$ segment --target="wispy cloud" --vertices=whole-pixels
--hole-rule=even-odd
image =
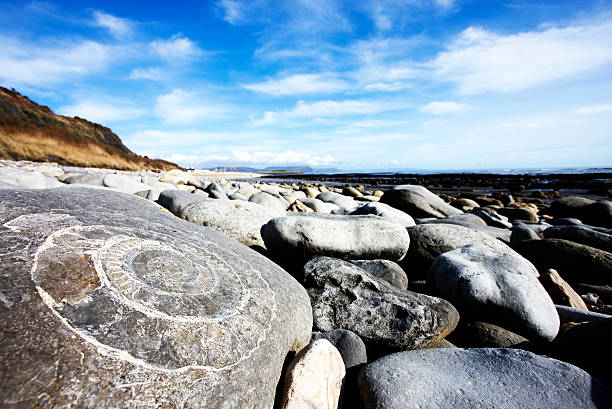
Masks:
[[[120,37],[124,36],[132,32],[133,28],[133,23],[129,19],[121,18],[99,11],[94,11],[94,25],[108,29],[111,34],[115,36]]]
[[[262,82],[250,84],[243,84],[242,87],[252,91],[259,92],[276,96],[309,94],[316,93],[320,94],[325,93],[333,93],[347,89],[350,85],[345,81],[330,75],[318,74],[299,74],[297,75],[286,76],[276,79],[272,79]]]
[[[202,103],[203,98],[181,89],[174,89],[170,93],[158,96],[154,112],[156,116],[160,117],[164,122],[171,124],[189,124],[212,118],[220,118],[227,115],[228,109],[222,105],[217,103]]]
[[[176,34],[168,39],[159,39],[155,40],[150,43],[151,49],[162,58],[169,61],[184,60],[203,55],[203,50],[199,48],[197,44],[188,38],[180,34]]]
[[[608,114],[612,114],[612,104],[602,104],[600,105],[596,105],[580,107],[575,110],[576,114],[581,115],[591,115]]]
[[[565,28],[551,28],[544,31],[528,32],[504,36],[476,27],[471,27],[462,32],[447,48],[428,64],[433,72],[434,78],[457,83],[460,92],[467,94],[476,94],[491,91],[516,91],[548,82],[565,78],[610,65],[612,60],[612,20],[601,23],[590,25],[570,26]]]
[[[136,80],[143,80],[141,79],[149,80],[158,81],[165,78],[166,76],[161,68],[157,67],[151,68],[136,68],[131,71],[128,78]]]
[[[421,107],[420,111],[426,113],[430,114],[437,115],[460,112],[465,111],[468,107],[467,105],[451,101],[435,101],[427,104]]]
[[[129,120],[140,117],[145,113],[144,109],[135,107],[133,103],[129,103],[125,101],[113,100],[113,98],[105,98],[99,97],[95,100],[91,100],[87,99],[79,101],[72,105],[61,106],[58,110],[59,114],[70,116],[77,116],[96,122],[104,124],[104,122]],[[106,99],[107,101],[101,100]]]

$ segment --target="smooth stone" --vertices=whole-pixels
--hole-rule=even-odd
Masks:
[[[524,241],[531,240],[540,240],[541,238],[534,229],[531,228],[524,224],[518,224],[511,229],[511,235],[510,242],[513,247]]]
[[[20,187],[13,184],[5,182],[0,180],[0,189],[16,189]]]
[[[581,369],[569,364],[547,357],[516,349],[469,349],[451,348],[399,352],[385,357],[364,367],[358,378],[365,409],[456,408],[523,408],[556,409],[560,408],[591,409],[607,407],[612,397],[612,390],[604,384]]]
[[[235,200],[248,201],[248,198],[245,196],[239,193],[233,193],[226,196],[231,200]]]
[[[454,215],[443,218],[435,218],[421,219],[423,224],[431,223],[450,224],[454,224],[459,225],[470,228],[478,229],[483,227],[487,227],[486,222],[479,217],[468,213],[463,214]]]
[[[414,219],[409,215],[386,204],[377,202],[375,203],[368,203],[357,208],[351,211],[349,214],[354,215],[375,215],[387,220],[401,225],[405,227],[410,227],[415,225]]]
[[[249,202],[255,203],[267,208],[274,209],[277,211],[282,212],[286,211],[289,205],[287,201],[281,197],[277,197],[269,193],[265,192],[261,192],[254,194],[249,198]]]
[[[0,168],[0,181],[27,189],[44,189],[60,187],[65,185],[57,180],[55,177],[47,176],[39,172],[33,171],[32,172],[16,168],[10,168],[6,167],[4,168]]]
[[[307,293],[290,275],[263,256],[207,228],[191,224],[169,214],[157,205],[136,196],[106,190],[73,188],[0,191],[0,273],[5,281],[2,288],[0,338],[0,359],[4,368],[10,368],[10,376],[3,376],[0,401],[15,407],[47,407],[110,408],[171,406],[189,408],[272,408],[285,357],[291,351],[299,351],[310,341],[312,317]]]
[[[462,211],[453,207],[445,202],[439,197],[422,186],[414,185],[399,185],[386,192],[381,198],[381,202],[403,211],[413,217],[418,218],[433,217],[442,218],[453,215],[463,213]]]
[[[297,190],[299,191],[292,191],[284,193],[281,193],[280,196],[289,204],[293,203],[297,200],[301,200],[306,198],[306,194],[304,192]]]
[[[101,186],[105,186],[103,182],[106,175],[99,173],[86,173],[82,174],[77,174],[69,176],[63,179],[62,182],[66,184],[79,184]]]
[[[488,197],[477,197],[473,199],[473,200],[477,202],[481,207],[487,206],[491,206],[504,207],[504,203],[499,199]]]
[[[237,189],[236,193],[241,195],[247,198],[247,201],[254,194],[259,192],[260,191],[251,184],[247,182],[236,182],[235,185],[239,189]]]
[[[358,201],[370,202],[374,202],[376,203],[380,201],[380,197],[371,195],[362,195],[364,196],[356,197],[355,200]]]
[[[187,180],[185,184],[193,186],[204,191],[206,191],[210,185],[214,181],[209,178],[203,177],[192,177]]]
[[[499,326],[490,323],[478,321],[472,321],[461,319],[457,327],[447,338],[458,347],[465,348],[523,348],[529,345],[529,340],[522,336]]]
[[[349,186],[345,186],[342,191],[342,195],[349,196],[354,198],[363,196],[363,193],[357,189],[353,187]]]
[[[134,178],[129,176],[122,175],[116,174],[108,174],[104,176],[103,182],[104,186],[119,190],[120,191],[131,194],[141,191],[150,189],[150,187],[145,184],[140,182]]]
[[[227,194],[223,192],[221,192],[217,190],[207,190],[209,197],[213,199],[229,201],[230,200]]]
[[[486,208],[481,209],[475,209],[472,214],[482,219],[487,225],[495,227],[506,228],[511,228],[514,226],[509,222],[508,217],[501,215],[492,209]]]
[[[355,208],[361,205],[351,197],[345,196],[339,193],[328,191],[326,192],[322,192],[315,198],[325,202],[332,203],[336,205],[341,208]]]
[[[178,216],[186,220],[198,225],[211,227],[217,231],[240,242],[241,243],[248,246],[258,246],[265,247],[261,232],[262,226],[272,219],[284,215],[285,211],[278,208],[269,208],[252,202],[248,202],[224,200],[207,200],[203,201],[198,201],[187,205],[178,212]]]
[[[539,219],[537,213],[533,209],[524,207],[505,207],[498,210],[497,212],[502,215],[507,217],[511,220],[521,220],[538,223]]]
[[[307,213],[312,213],[313,211],[312,209],[302,203],[298,200],[295,200],[287,209],[288,212]]]
[[[142,176],[140,181],[146,185],[151,187],[160,191],[167,190],[171,190],[176,189],[176,185],[169,183],[164,182],[160,182],[157,178],[157,177],[146,176]]]
[[[574,218],[554,218],[548,222],[554,226],[562,226],[579,225],[583,225],[583,223],[581,220]]]
[[[372,275],[387,282],[393,286],[401,290],[406,290],[408,287],[408,278],[404,270],[396,263],[389,260],[378,259],[374,260],[351,260],[350,262],[367,271]]]
[[[214,191],[218,192],[225,195],[228,193],[232,193],[227,190],[229,190],[229,186],[222,184],[218,182],[210,182],[206,187],[201,190],[203,190],[210,194]]]
[[[554,226],[544,230],[543,234],[544,238],[562,239],[571,241],[603,250],[608,252],[612,252],[612,235],[596,231],[593,230],[585,226],[573,225],[575,226]]]
[[[421,224],[407,229],[410,237],[410,246],[406,257],[400,264],[405,270],[411,273],[410,279],[416,279],[424,277],[436,257],[443,253],[474,243],[486,243],[490,245],[499,247],[500,249],[512,251],[510,248],[500,241],[485,233],[472,229],[457,225],[449,224]]]
[[[558,336],[554,343],[554,357],[577,366],[581,368],[605,382],[612,387],[612,374],[610,370],[610,339],[612,339],[612,319],[609,318],[583,323],[573,326]]]
[[[612,202],[605,200],[597,201],[585,198],[574,196],[569,196],[554,201],[547,212],[555,217],[576,218],[585,223],[608,228],[612,227]]]
[[[326,332],[313,332],[311,341],[315,341],[319,339],[325,339],[331,343],[338,350],[342,357],[344,364],[347,369],[358,365],[367,363],[367,357],[366,346],[359,336],[353,332],[345,329],[336,329]]]
[[[612,281],[612,253],[584,245],[561,239],[545,239],[541,240],[529,240],[520,242],[514,247],[517,251],[533,263],[541,272],[551,268],[556,270],[567,281],[571,283],[608,284]]]
[[[281,409],[337,409],[346,371],[341,355],[331,342],[325,339],[320,339],[311,343],[301,351],[288,366],[285,377],[285,390]]]
[[[309,198],[315,198],[322,192],[318,189],[313,187],[304,187],[300,189],[303,191],[304,191],[308,199]]]
[[[473,244],[444,253],[436,258],[428,273],[428,284],[434,289],[435,294],[451,302],[463,314],[494,323],[522,334],[529,338],[536,337],[550,341],[554,339],[559,329],[559,318],[552,300],[538,280],[539,273],[531,263],[512,250],[507,251],[499,246],[489,246],[485,244]]]
[[[299,214],[289,217],[278,217],[271,220],[261,228],[261,233],[267,249],[274,253],[288,257],[303,258],[314,255],[325,255],[351,259],[375,259],[382,258],[395,261],[403,258],[407,252],[410,240],[406,229],[402,226],[374,216],[348,216],[313,214]]]
[[[312,198],[307,198],[305,199],[300,199],[300,202],[307,206],[317,213],[329,214],[333,211],[340,208],[339,206],[332,203],[322,201],[318,199]]]
[[[546,290],[555,304],[560,305],[565,305],[574,308],[588,311],[588,308],[580,296],[559,274],[555,269],[549,269],[542,272],[539,277],[540,282]]]
[[[480,206],[477,202],[468,198],[460,198],[451,202],[450,205],[460,210],[465,211],[466,209],[470,209],[479,208]]]
[[[164,207],[177,216],[183,208],[190,204],[194,202],[205,200],[206,198],[199,195],[193,194],[185,191],[177,190],[167,190],[160,192],[157,203]]]
[[[591,311],[587,311],[567,306],[561,305],[555,305],[557,311],[559,315],[561,323],[574,322],[586,322],[598,320],[603,319],[608,319],[612,317],[612,316],[605,314],[595,312]]]
[[[457,311],[450,303],[441,299],[398,289],[372,275],[355,265],[343,260],[326,257],[316,257],[304,265],[305,286],[310,296],[313,309],[314,329],[325,332],[335,329],[347,329],[359,335],[366,345],[377,350],[398,350],[424,348],[442,339],[455,328],[459,318]]]

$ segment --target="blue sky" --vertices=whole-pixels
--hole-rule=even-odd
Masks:
[[[305,165],[353,170],[526,168],[612,165],[612,1],[380,0],[376,1],[250,0],[220,0],[216,1],[146,2],[14,2],[0,2],[0,84],[17,90],[60,114],[83,117],[111,127],[132,151],[199,167],[219,165],[256,166]]]

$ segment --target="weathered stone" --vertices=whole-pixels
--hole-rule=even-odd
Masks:
[[[0,181],[5,182],[20,187],[28,189],[44,189],[65,186],[54,177],[48,176],[36,171],[32,172],[20,169],[21,168],[5,167],[0,169]]]
[[[491,322],[525,335],[529,338],[533,336],[552,341],[559,330],[559,319],[554,304],[538,280],[538,272],[531,263],[509,248],[504,249],[499,246],[490,246],[486,244],[472,244],[443,254],[437,257],[428,273],[428,282],[435,290],[436,294],[451,302],[463,314]]]
[[[261,231],[267,249],[275,253],[293,257],[307,257],[313,255],[325,255],[353,259],[371,259],[382,258],[392,260],[400,260],[407,253],[409,242],[409,237],[406,229],[402,226],[374,216],[343,216],[316,214],[300,214],[295,216],[274,218],[264,225]]]
[[[511,220],[523,220],[533,222],[538,222],[539,218],[537,214],[533,209],[525,207],[505,207],[496,211],[500,214],[507,217]]]
[[[288,212],[306,213],[310,213],[314,211],[313,210],[299,201],[300,200],[295,200],[287,209]]]
[[[283,192],[279,195],[289,204],[293,203],[297,200],[301,200],[306,198],[306,194],[304,192],[297,190],[299,191],[290,190],[292,191],[287,192]]]
[[[440,198],[422,186],[414,185],[399,185],[388,191],[381,197],[381,202],[388,204],[416,218],[431,217],[441,218],[456,214],[461,214],[462,211],[453,207],[446,203]]]
[[[339,209],[339,206],[332,203],[322,201],[318,199],[312,198],[307,198],[305,199],[301,199],[300,202],[312,209],[314,212],[319,213],[328,214],[337,209]]]
[[[153,203],[132,195],[97,189],[64,188],[41,191],[12,190],[0,191],[0,274],[2,278],[0,337],[0,359],[2,371],[0,401],[12,407],[34,407],[123,408],[128,407],[269,408],[273,405],[276,387],[285,357],[290,350],[299,350],[308,343],[311,333],[311,312],[306,291],[283,270],[262,256],[210,229],[190,224],[169,214]]]
[[[345,196],[339,193],[333,192],[327,191],[329,192],[323,192],[319,194],[316,198],[322,201],[335,204],[341,208],[355,208],[361,205],[351,197]]]
[[[303,191],[304,191],[308,199],[309,198],[316,198],[317,195],[321,193],[322,192],[318,189],[313,187],[304,187],[300,189]]]
[[[235,200],[248,201],[248,198],[245,196],[239,193],[233,193],[226,196],[231,200]]]
[[[133,194],[139,191],[148,190],[151,188],[132,177],[124,175],[116,174],[108,174],[104,176],[103,182],[104,186],[111,188],[116,189],[125,193]]]
[[[563,278],[559,275],[557,271],[553,269],[549,269],[542,272],[539,277],[540,282],[546,290],[555,304],[564,305],[574,308],[588,311],[587,306],[581,298]]]
[[[420,219],[420,224],[428,224],[432,223],[445,224],[451,224],[460,225],[468,228],[479,229],[477,228],[488,227],[484,220],[479,217],[472,214],[467,213],[463,214],[449,216],[445,218],[434,218]]]
[[[480,209],[475,209],[472,214],[476,215],[485,221],[487,225],[503,228],[512,228],[512,224],[511,224],[506,216],[501,215],[492,209],[488,208],[484,208]]]
[[[272,219],[285,214],[285,212],[277,208],[267,208],[256,203],[251,202],[215,200],[206,200],[192,203],[187,205],[178,212],[178,216],[193,223],[204,226],[208,226],[248,246],[258,245],[264,247],[264,242],[260,233],[262,226]]]
[[[345,186],[342,191],[342,193],[343,195],[355,198],[358,197],[362,197],[363,195],[363,193],[355,188],[350,186]]]
[[[13,184],[5,182],[0,180],[0,189],[16,189],[20,187]]]
[[[473,200],[466,198],[460,198],[450,202],[451,206],[463,211],[467,211],[475,208],[479,208],[480,206],[478,203]]]
[[[205,200],[207,198],[184,191],[178,190],[167,190],[160,192],[157,203],[164,207],[177,216],[183,208],[188,205],[194,202]]]
[[[227,194],[218,190],[213,190],[208,190],[209,197],[213,199],[223,200],[227,201],[230,200]]]
[[[351,215],[369,215],[367,214],[375,215],[387,220],[401,225],[405,227],[410,227],[415,225],[414,219],[409,215],[384,203],[367,203],[350,212]]]
[[[365,270],[374,276],[383,280],[395,287],[401,290],[406,290],[408,287],[408,278],[404,270],[396,263],[389,260],[378,259],[374,260],[353,260],[352,263]]]
[[[333,345],[326,339],[320,339],[311,343],[299,353],[289,365],[285,378],[285,391],[281,408],[286,409],[338,409],[339,400],[346,371],[341,355]]]
[[[516,349],[469,349],[452,348],[448,349],[431,349],[402,352],[387,356],[364,367],[358,378],[365,409],[450,408],[528,408],[555,409],[560,408],[593,409],[607,406],[612,398],[612,391],[604,384],[579,368],[557,360]]]
[[[541,238],[534,229],[531,228],[524,224],[518,224],[512,228],[511,239],[511,244],[513,247],[519,244],[520,242],[528,240],[540,240]]]
[[[457,327],[448,337],[451,342],[459,347],[466,348],[519,348],[523,349],[530,345],[528,339],[518,334],[493,324],[484,322],[461,319]]]
[[[67,177],[63,179],[63,183],[70,184],[80,184],[100,186],[104,186],[103,180],[106,175],[101,173],[85,173],[81,174],[75,174]]]
[[[361,364],[367,363],[367,354],[365,345],[359,336],[353,332],[345,329],[335,329],[327,332],[313,332],[311,341],[315,341],[319,339],[325,339],[334,345],[342,357],[344,364],[347,369]]]
[[[451,304],[441,299],[398,289],[371,275],[366,271],[346,261],[325,257],[318,257],[309,261],[304,267],[304,277],[313,309],[314,327],[321,331],[329,331],[333,329],[347,329],[359,335],[366,344],[376,349],[385,350],[395,350],[423,348],[442,339],[455,328],[459,317],[457,312]]]
[[[249,198],[249,202],[255,203],[260,205],[271,210],[275,210],[278,212],[285,212],[289,205],[286,200],[281,197],[277,197],[269,193],[265,192],[260,192],[255,194],[254,194]]]
[[[540,272],[551,268],[557,270],[564,279],[571,283],[609,284],[612,280],[612,253],[584,245],[561,239],[546,239],[542,240],[527,240],[516,244],[515,249],[535,265]]]
[[[598,201],[580,197],[570,196],[555,200],[551,205],[548,213],[556,217],[576,218],[588,224],[605,227],[612,228],[612,202],[604,200]]]
[[[487,234],[461,226],[449,224],[423,224],[408,228],[408,232],[410,236],[410,246],[406,257],[400,264],[405,270],[410,272],[411,276],[411,280],[424,277],[436,257],[443,253],[474,243],[486,243],[504,250],[512,251],[510,248],[500,241]]]
[[[544,238],[552,238],[568,240],[585,245],[603,250],[608,252],[612,252],[612,235],[596,231],[593,230],[585,226],[573,225],[575,226],[554,226],[544,230],[543,234]]]

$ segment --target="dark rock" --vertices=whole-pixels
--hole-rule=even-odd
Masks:
[[[532,262],[541,272],[551,268],[557,270],[564,279],[571,283],[607,284],[612,282],[612,253],[562,239],[546,239],[542,240],[529,240],[518,243],[515,247],[517,251]]]
[[[103,179],[104,181],[105,174],[99,173],[86,173],[82,174],[77,174],[64,178],[63,182],[67,184],[84,184],[89,185],[104,186]]]
[[[612,227],[612,202],[603,200],[597,201],[585,198],[573,196],[558,199],[553,202],[548,210],[548,214],[558,218],[564,217],[567,218],[575,218],[579,219],[585,223],[608,228]]]
[[[508,207],[506,208],[502,208],[497,211],[498,213],[507,217],[511,220],[523,220],[533,222],[538,222],[539,218],[537,214],[533,209],[524,207]]]
[[[361,394],[365,409],[451,408],[577,408],[599,408],[608,407],[612,396],[612,389],[579,368],[557,360],[516,349],[452,349],[431,349],[402,352],[387,356],[364,367],[358,377]]]
[[[347,369],[362,364],[367,363],[367,354],[365,345],[359,336],[353,332],[345,329],[336,329],[326,332],[313,332],[311,340],[325,339],[332,343],[340,353]]]
[[[282,269],[251,250],[206,228],[197,226],[170,215],[155,204],[132,195],[96,189],[64,188],[42,191],[10,190],[0,191],[0,260],[0,274],[3,281],[0,330],[0,359],[3,376],[0,400],[15,407],[68,407],[91,408],[148,407],[236,407],[271,408],[284,359],[290,350],[298,351],[308,343],[311,333],[311,311],[305,290]]]
[[[513,247],[517,245],[522,241],[531,240],[540,240],[541,238],[536,232],[535,230],[531,228],[524,224],[518,224],[511,229],[512,233],[511,234],[511,238],[510,242]]]
[[[374,260],[355,260],[350,262],[365,270],[376,277],[381,279],[387,282],[393,286],[401,290],[406,290],[408,286],[408,277],[402,268],[396,263],[389,260],[378,259]]]
[[[487,225],[495,227],[506,228],[512,228],[512,224],[508,220],[506,216],[501,215],[494,210],[489,208],[483,208],[481,209],[475,209],[473,213],[475,215],[482,219]]]
[[[380,201],[398,209],[416,218],[434,217],[441,218],[462,213],[462,211],[457,209],[446,203],[440,198],[422,186],[414,185],[399,185],[388,191],[382,196]]]
[[[558,239],[562,239],[571,241],[593,247],[609,252],[612,252],[612,235],[592,230],[585,226],[573,225],[575,226],[555,226],[544,230],[543,234],[544,238]]]
[[[165,190],[160,193],[157,203],[167,209],[175,215],[179,214],[182,209],[191,203],[201,201],[206,199],[206,197],[199,196],[186,191],[178,190]]]
[[[400,290],[371,275],[366,271],[346,261],[325,257],[318,257],[309,261],[304,267],[305,282],[310,296],[313,309],[314,328],[320,331],[329,331],[333,329],[347,329],[359,335],[369,347],[379,350],[395,350],[423,348],[444,338],[457,324],[459,317],[454,307],[442,299]]]
[[[472,321],[461,319],[456,329],[447,337],[451,342],[459,347],[466,348],[518,348],[525,349],[529,344],[528,339],[513,332],[493,324],[479,321]]]

